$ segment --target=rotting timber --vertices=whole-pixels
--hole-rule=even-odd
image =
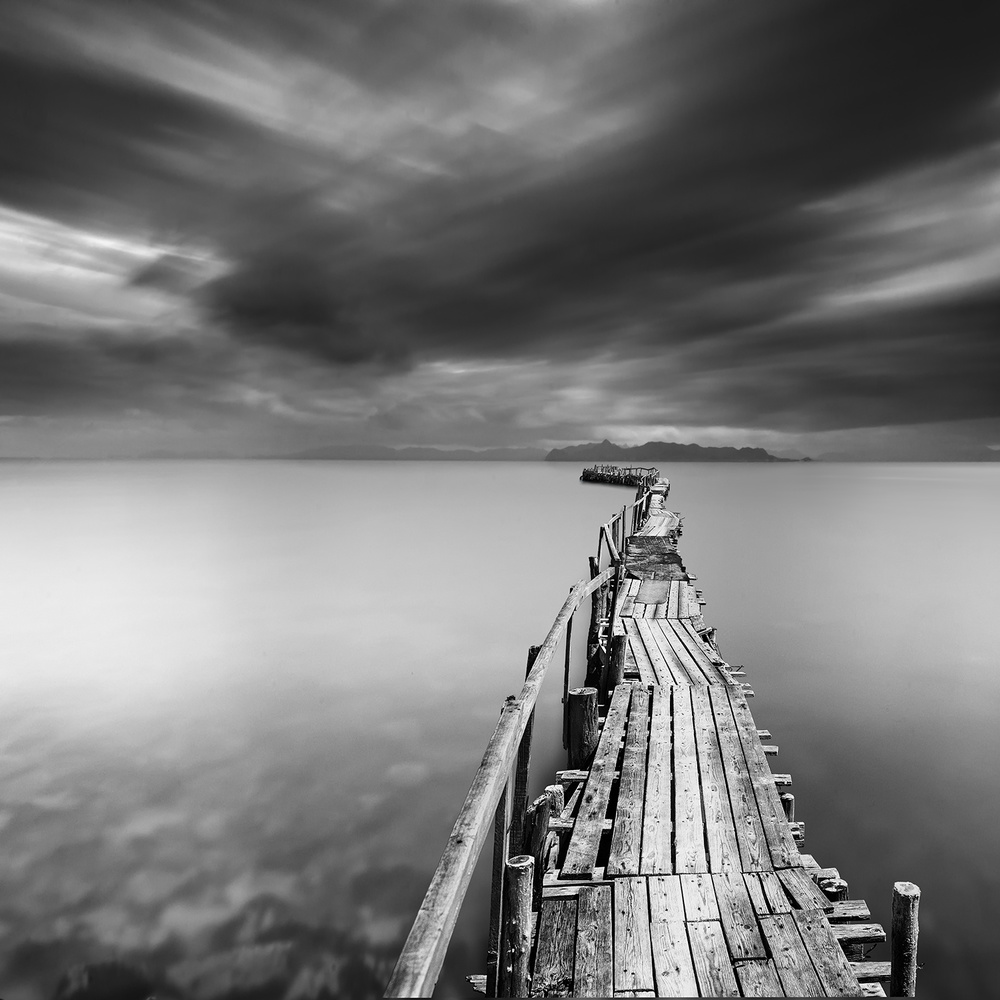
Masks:
[[[766,759],[778,752],[750,715],[745,670],[727,663],[702,615],[703,600],[677,550],[682,518],[665,506],[668,484],[658,478],[600,530],[597,556],[590,559],[591,578],[575,585],[541,646],[529,648],[526,681],[519,695],[509,697],[386,990],[387,997],[429,996],[434,989],[473,869],[489,835],[493,835],[492,886],[486,973],[468,977],[474,988],[491,996],[828,996],[886,995],[915,995],[918,888],[904,881],[894,884],[891,961],[869,961],[868,951],[887,937],[862,900],[851,900],[841,874],[801,852],[805,825],[795,820],[790,776],[771,772]],[[528,779],[534,707],[545,672],[564,644],[563,735],[569,765],[529,804]],[[591,597],[585,685],[571,688],[571,632],[575,613]]]
[[[658,470],[652,467],[622,466],[614,464],[599,464],[582,470],[581,481],[597,482],[637,488],[644,492],[659,479]]]

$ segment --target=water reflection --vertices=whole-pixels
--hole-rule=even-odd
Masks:
[[[216,998],[257,990],[274,997],[378,996],[381,991],[506,695],[520,687],[526,645],[540,641],[623,491],[577,484],[577,468],[542,465],[257,464],[7,465],[0,468],[0,589],[5,690],[0,712],[0,991],[7,1000],[49,1000],[62,973],[78,962],[121,960],[144,968],[162,997]],[[990,603],[998,588],[997,469],[954,466],[684,466],[672,470],[675,503],[688,517],[681,549],[709,599],[707,614],[732,662],[745,662],[758,693],[753,712],[782,747],[780,770],[791,770],[810,849],[824,865],[836,865],[885,924],[892,880],[905,877],[922,885],[922,996],[986,992],[1000,886],[988,860],[997,823],[1000,684],[991,656],[1000,636]],[[467,995],[462,976],[484,970],[486,877],[480,871],[473,882],[439,994]],[[554,681],[542,698],[535,751],[535,780],[541,785],[562,762]]]

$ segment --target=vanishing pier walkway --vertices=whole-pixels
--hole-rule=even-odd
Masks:
[[[726,662],[702,616],[703,601],[677,551],[682,519],[665,505],[669,484],[659,479],[601,530],[597,559],[591,559],[591,581],[576,586],[543,646],[530,650],[525,688],[507,704],[387,991],[390,996],[430,995],[468,878],[489,831],[494,833],[494,877],[487,974],[469,977],[474,987],[492,996],[885,996],[882,983],[893,979],[894,995],[914,995],[917,887],[897,882],[894,892],[892,962],[865,961],[865,952],[887,937],[862,900],[848,900],[848,886],[835,868],[824,869],[800,850],[805,826],[795,821],[789,776],[771,772],[767,758],[777,752],[751,715],[744,671]],[[548,661],[586,595],[592,603],[586,686],[570,689],[569,638],[565,644],[564,735],[570,762],[529,806],[527,788],[534,700]],[[611,566],[600,569],[605,547]]]

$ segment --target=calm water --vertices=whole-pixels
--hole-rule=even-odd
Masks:
[[[146,966],[165,998],[225,996],[217,955],[286,976],[276,998],[379,995],[506,695],[520,688],[526,646],[541,639],[596,542],[598,524],[630,497],[627,490],[579,484],[576,465],[353,463],[2,464],[0,468],[0,844],[0,995],[7,1000],[48,1000],[61,971],[78,961],[120,958]],[[992,992],[991,955],[1000,924],[1000,879],[993,855],[1000,818],[1000,682],[996,601],[1000,588],[1000,467],[952,465],[686,465],[670,467],[673,505],[687,517],[681,551],[709,601],[706,611],[729,661],[745,663],[757,693],[753,713],[781,747],[778,769],[792,772],[810,853],[836,867],[885,925],[893,880],[921,884],[921,996],[975,996]],[[485,877],[476,877],[439,994],[463,996],[462,975],[484,970]],[[556,707],[543,709],[536,765],[540,782],[561,764]]]

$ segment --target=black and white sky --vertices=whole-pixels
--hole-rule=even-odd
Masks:
[[[262,454],[343,442],[483,447],[661,439],[864,456],[977,458],[1000,453],[1000,5],[654,0],[4,0],[0,7],[0,455],[130,455],[163,448],[185,453]]]

